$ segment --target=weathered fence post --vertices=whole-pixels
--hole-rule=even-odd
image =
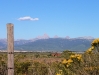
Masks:
[[[14,75],[14,41],[13,28],[14,28],[12,23],[8,23],[7,26],[7,44],[8,58],[8,75]]]

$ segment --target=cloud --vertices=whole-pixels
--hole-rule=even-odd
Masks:
[[[24,16],[26,17],[22,17],[18,18],[18,20],[23,21],[28,21],[26,20],[31,21],[36,21],[40,19],[38,18],[33,18],[29,16]]]

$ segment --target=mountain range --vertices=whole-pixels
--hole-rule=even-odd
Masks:
[[[84,51],[88,49],[91,45],[91,41],[92,42],[94,38],[92,37],[85,37],[71,38],[68,36],[64,38],[63,38],[56,36],[52,38],[51,39],[48,35],[44,34],[43,36],[39,36],[36,38],[28,40],[21,39],[19,40],[15,40],[14,43],[14,48],[15,50],[19,50],[23,51],[21,50],[25,51],[23,50],[28,51],[62,51],[66,50],[77,51]],[[0,50],[6,50],[7,48],[7,43],[6,39],[0,39]]]

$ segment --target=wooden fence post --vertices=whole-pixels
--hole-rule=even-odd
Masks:
[[[14,28],[12,23],[8,23],[7,26],[7,45],[8,59],[8,75],[14,75],[14,41],[13,28]]]

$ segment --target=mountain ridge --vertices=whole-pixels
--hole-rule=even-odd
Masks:
[[[48,38],[48,35],[47,38],[43,38],[41,39],[37,38],[30,40],[20,39],[22,40],[15,40],[14,43],[14,47],[16,50],[20,50],[35,51],[43,51],[41,50],[46,51],[61,51],[65,50],[80,51],[84,51],[89,48],[91,43],[93,39],[93,38],[86,37],[88,38],[84,37],[72,38],[59,38],[61,37],[55,38]],[[0,49],[6,49],[7,47],[7,41],[4,40],[4,41],[0,39]]]

